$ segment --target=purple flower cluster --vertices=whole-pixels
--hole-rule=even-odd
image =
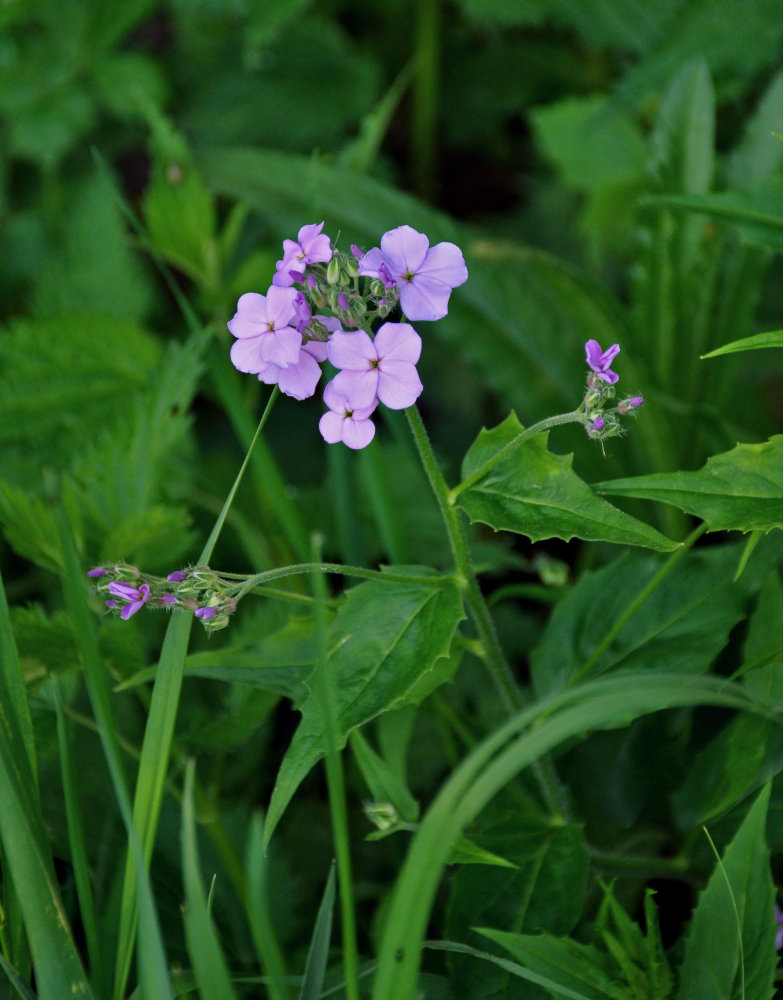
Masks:
[[[146,605],[152,608],[182,608],[190,611],[204,624],[208,631],[215,631],[228,625],[230,616],[236,608],[236,601],[232,593],[233,585],[205,566],[171,572],[165,579],[141,572],[137,567],[122,562],[108,566],[98,566],[88,571],[87,576],[95,581],[98,593],[111,595],[104,601],[106,607],[126,621]]]
[[[587,381],[587,390],[581,409],[583,423],[589,437],[601,440],[624,433],[618,416],[627,415],[643,404],[644,400],[641,394],[621,399],[613,408],[607,408],[616,395],[614,387],[620,378],[610,367],[621,349],[616,343],[604,351],[596,340],[592,339],[585,343],[586,362],[590,370]]]
[[[296,241],[285,240],[272,285],[265,295],[253,292],[243,294],[228,328],[236,339],[231,349],[231,361],[239,371],[254,374],[266,384],[277,384],[282,392],[299,400],[313,396],[321,375],[321,364],[327,361],[339,372],[324,388],[324,402],[328,408],[318,427],[327,443],[343,442],[352,449],[364,448],[374,438],[375,428],[371,417],[380,402],[393,410],[411,407],[423,390],[416,368],[421,352],[421,338],[408,321],[435,320],[446,315],[451,290],[467,281],[467,270],[460,249],[447,241],[430,247],[428,237],[405,225],[385,233],[379,246],[364,253],[353,245],[349,254],[333,248],[320,223],[301,227]],[[399,305],[402,321],[386,320]],[[374,334],[372,325],[382,322]]]

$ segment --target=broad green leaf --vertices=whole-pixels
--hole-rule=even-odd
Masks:
[[[684,66],[671,82],[664,95],[652,137],[654,156],[653,167],[662,190],[685,194],[700,194],[710,189],[714,166],[714,135],[715,101],[709,70],[703,57],[699,56]]]
[[[768,531],[783,526],[783,436],[774,436],[766,442],[757,444],[739,444],[731,451],[710,458],[701,470],[693,472],[662,473],[595,484],[594,488],[604,494],[650,499],[669,503],[707,522],[710,531],[735,530],[746,532],[756,530]]]
[[[328,632],[328,668],[336,697],[336,735],[338,748],[343,747],[350,732],[381,713],[418,699],[416,693],[421,678],[431,672],[437,680],[441,660],[445,664],[453,635],[463,615],[461,596],[453,581],[422,571],[421,583],[368,582],[352,589]],[[270,804],[265,831],[267,840],[299,784],[326,751],[323,710],[312,694],[302,705],[302,719],[280,768]]]
[[[535,688],[542,696],[560,689],[581,675],[588,663],[592,674],[613,670],[647,670],[704,673],[726,643],[732,627],[743,617],[748,594],[757,584],[753,573],[733,584],[732,575],[740,552],[736,546],[725,546],[689,552],[651,592],[606,648],[595,658],[606,636],[664,565],[663,558],[651,555],[633,557],[628,552],[600,571],[584,574],[574,588],[556,605],[540,643],[531,656],[531,669]]]
[[[769,1000],[773,993],[773,981],[776,967],[774,906],[775,892],[770,873],[768,848],[764,837],[770,789],[768,784],[758,796],[725,852],[722,865],[717,866],[699,900],[685,944],[684,960],[680,969],[678,1000],[714,1000],[717,996],[730,1000]]]
[[[702,356],[705,359],[727,354],[751,350],[767,348],[783,347],[783,329],[754,335],[728,343]]]
[[[474,928],[488,926],[509,928],[530,933],[544,930],[556,934],[567,934],[574,928],[581,914],[590,863],[582,828],[576,824],[553,826],[530,814],[514,810],[469,833],[479,846],[512,862],[516,870],[470,866],[462,867],[452,877],[446,932],[449,939],[478,944]],[[459,981],[464,998],[502,996],[507,976],[474,960],[453,956],[450,963],[455,981]]]
[[[498,462],[472,486],[461,493],[458,502],[473,520],[488,524],[496,530],[510,530],[527,536],[533,541],[557,537],[567,541],[574,537],[590,540],[599,540],[669,551],[677,546],[654,529],[603,501],[571,468],[572,456],[557,456],[547,450],[548,435],[542,434],[523,442]],[[463,479],[467,479],[524,430],[513,412],[501,425],[489,431],[483,429],[465,456],[462,471]]]

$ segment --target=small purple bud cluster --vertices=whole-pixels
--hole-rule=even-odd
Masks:
[[[611,407],[611,402],[615,399],[616,391],[614,387],[620,377],[610,367],[620,350],[619,345],[615,344],[603,352],[597,340],[589,340],[585,345],[586,361],[590,371],[587,378],[587,389],[582,405],[582,422],[589,437],[601,440],[622,434],[624,430],[618,417],[627,415],[643,404],[643,397],[639,395],[624,398]]]
[[[216,631],[229,625],[229,616],[235,611],[237,602],[233,594],[236,585],[222,578],[206,565],[172,572],[165,578],[143,573],[135,566],[119,562],[108,566],[95,567],[86,573],[89,578],[96,580],[96,591],[102,595],[109,595],[105,600],[106,607],[126,621],[144,606],[167,609],[182,608],[191,611],[204,625],[207,631]]]
[[[236,314],[227,326],[235,339],[230,355],[233,365],[299,400],[312,396],[321,377],[321,364],[328,360],[339,372],[324,388],[324,401],[328,409],[318,427],[327,443],[342,442],[354,450],[367,446],[376,434],[371,417],[379,402],[394,410],[411,407],[423,390],[416,368],[421,352],[421,338],[408,321],[434,321],[446,315],[451,290],[467,280],[467,271],[461,251],[452,243],[429,244],[428,237],[405,225],[383,234],[380,247],[364,253],[352,244],[350,254],[332,247],[321,223],[301,227],[297,241],[285,240],[273,283],[265,295],[249,291],[239,298]],[[402,322],[384,321],[398,306],[402,313]],[[373,335],[373,323],[382,322]]]

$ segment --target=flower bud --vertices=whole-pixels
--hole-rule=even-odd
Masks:
[[[634,396],[620,401],[617,405],[617,412],[624,415],[630,412],[634,409],[642,405],[644,401],[642,396]]]
[[[400,817],[394,805],[388,802],[366,802],[363,807],[366,816],[379,830],[384,831],[392,830],[400,824]]]
[[[340,282],[341,274],[340,262],[336,256],[333,256],[327,265],[326,274],[326,279],[329,284],[333,286],[338,284]]]

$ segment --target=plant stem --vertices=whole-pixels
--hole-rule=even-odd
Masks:
[[[453,506],[458,496],[477,482],[493,467],[525,441],[537,434],[542,433],[556,426],[581,421],[583,408],[581,407],[573,411],[549,417],[523,430],[477,469],[449,492],[448,497],[449,504]]]
[[[340,753],[337,747],[336,705],[333,686],[327,669],[326,626],[324,611],[327,599],[324,577],[318,561],[311,577],[316,604],[316,616],[318,643],[316,665],[313,677],[314,691],[318,694],[323,714],[326,750],[325,763],[330,811],[338,875],[341,916],[343,963],[346,1000],[359,1000],[359,967],[355,917],[345,785]]]
[[[458,511],[452,499],[455,491],[450,491],[438,465],[418,409],[413,405],[405,410],[418,452],[442,515],[457,570],[456,582],[471,615],[480,639],[482,657],[508,712],[517,711],[528,703],[529,699],[518,686],[500,644],[491,615],[479,586],[469,553],[465,531]],[[532,768],[548,807],[556,820],[568,819],[571,812],[566,793],[548,759],[535,761]],[[561,423],[569,422],[565,419],[550,418]],[[543,430],[547,420],[536,426]],[[574,419],[574,414],[563,415]]]

